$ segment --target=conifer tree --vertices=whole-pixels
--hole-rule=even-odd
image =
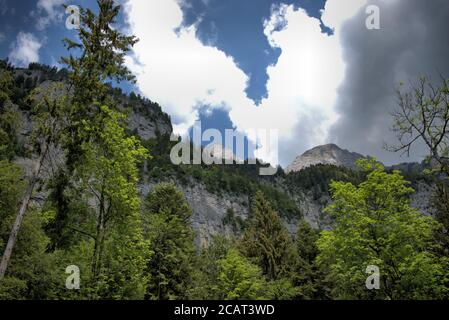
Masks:
[[[65,231],[70,220],[67,211],[73,198],[74,192],[69,192],[76,171],[83,171],[82,166],[86,159],[85,146],[98,139],[98,135],[102,128],[100,128],[102,107],[107,105],[110,110],[116,111],[116,102],[109,96],[110,88],[106,81],[133,81],[134,77],[124,64],[124,56],[138,40],[134,36],[125,36],[113,26],[120,11],[120,6],[115,4],[114,0],[97,0],[98,14],[89,9],[80,8],[80,23],[78,33],[79,42],[66,38],[64,42],[71,55],[61,58],[61,62],[66,65],[68,70],[67,91],[69,107],[66,113],[67,121],[64,138],[61,144],[66,156],[65,167],[58,171],[51,188],[52,194],[59,196],[55,201],[57,214],[50,228],[52,232],[52,247],[56,248],[60,244],[58,240]]]
[[[190,224],[191,210],[182,193],[173,184],[162,184],[156,186],[148,196],[145,203],[144,216],[144,232],[145,238],[149,240],[152,256],[149,260],[147,266],[147,272],[150,277],[146,293],[146,298],[153,300],[168,300],[185,298],[191,285],[191,281],[194,253],[194,234]]]
[[[242,242],[242,249],[245,255],[253,259],[260,267],[269,280],[275,280],[281,277],[289,275],[295,263],[295,253],[292,238],[283,224],[277,212],[273,209],[271,205],[265,198],[262,192],[258,191],[254,196],[248,226],[245,232]]]
[[[311,228],[311,227],[303,218],[298,223],[295,242],[298,260],[297,262],[296,271],[293,277],[293,281],[298,288],[298,299],[320,299],[327,298],[327,288],[325,284],[325,275],[323,270],[318,265],[316,261],[319,251],[316,243],[319,237],[319,232]]]
[[[66,156],[65,170],[60,170],[56,181],[67,181],[67,184],[56,183],[53,193],[61,198],[55,203],[63,206],[58,207],[52,230],[56,239],[68,226],[69,217],[66,211],[69,206],[68,188],[73,187],[88,191],[84,194],[96,200],[94,207],[96,226],[92,236],[94,243],[91,271],[94,283],[101,278],[103,256],[107,241],[108,227],[112,225],[118,228],[129,219],[138,219],[136,212],[139,207],[139,199],[137,191],[137,166],[139,161],[148,156],[135,137],[127,137],[125,116],[121,114],[110,94],[111,89],[106,81],[133,81],[134,77],[124,64],[124,57],[137,40],[134,36],[126,36],[113,27],[121,8],[113,0],[98,0],[98,15],[89,9],[80,8],[80,27],[78,31],[79,43],[65,38],[65,43],[68,49],[76,54],[61,59],[69,70],[68,86],[69,106],[67,113],[67,124],[62,145]],[[133,221],[128,221],[131,225],[135,225]],[[110,235],[115,231],[109,230]]]
[[[82,140],[90,138],[83,133],[86,122],[94,121],[96,115],[101,112],[101,107],[106,105],[110,108],[114,108],[116,104],[108,95],[110,88],[105,81],[134,81],[134,77],[124,64],[124,56],[138,40],[133,36],[126,36],[113,27],[121,7],[115,4],[115,0],[97,0],[99,13],[95,14],[92,10],[80,8],[80,26],[78,34],[80,43],[67,38],[64,41],[69,51],[75,51],[77,56],[71,55],[60,59],[70,70],[68,84],[71,95],[69,117],[69,138],[66,142],[66,146],[68,159],[67,163],[69,172],[77,161],[81,160],[83,153],[80,147]]]

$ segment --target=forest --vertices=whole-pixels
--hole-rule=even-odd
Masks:
[[[422,172],[403,172],[385,167],[373,158],[360,159],[356,170],[327,165],[317,165],[296,173],[285,174],[281,169],[274,177],[258,177],[258,165],[173,165],[168,157],[172,143],[167,135],[158,134],[156,138],[145,140],[127,128],[128,111],[117,105],[121,90],[112,87],[111,82],[134,81],[134,76],[124,65],[124,58],[138,39],[121,33],[113,26],[121,8],[111,0],[99,0],[97,13],[82,8],[78,41],[63,39],[70,55],[60,58],[66,68],[60,70],[34,63],[22,71],[5,61],[0,61],[0,255],[0,300],[327,300],[358,299],[366,300],[449,299],[449,168],[447,144],[449,116],[449,81],[442,78],[439,87],[432,86],[426,77],[418,79],[416,87],[398,87],[398,110],[392,117],[392,126],[398,136],[398,145],[390,147],[392,152],[406,152],[417,139],[424,139],[429,150],[428,164]],[[182,186],[202,183],[209,192],[217,194],[227,193],[249,195],[248,219],[243,220],[230,210],[224,219],[235,231],[233,235],[217,235],[205,248],[195,245],[195,232],[191,224],[192,210],[182,191]],[[290,194],[301,190],[310,191],[316,200],[326,194],[331,200],[324,212],[332,218],[332,228],[319,230],[310,227]],[[415,184],[422,179],[434,186],[435,215],[423,214],[410,204]],[[132,93],[129,98],[157,110],[166,121],[170,121],[157,104]],[[24,111],[32,124],[31,134],[23,139],[19,134],[26,122],[23,117]],[[143,179],[153,179],[154,187],[143,197],[139,188]],[[282,218],[296,218],[299,222],[293,235],[284,225]],[[375,266],[379,277],[371,283],[370,266]],[[289,189],[276,188],[280,180]],[[37,69],[44,77],[34,77]],[[27,165],[17,159],[28,159]]]

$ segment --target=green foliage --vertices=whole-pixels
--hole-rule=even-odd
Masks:
[[[17,156],[42,154],[45,145],[60,155],[64,163],[45,157],[50,164],[49,177],[40,176],[39,194],[46,197],[42,206],[30,205],[24,219],[5,278],[0,282],[0,299],[231,299],[448,299],[449,293],[448,190],[440,174],[447,176],[447,148],[445,127],[449,117],[443,101],[449,91],[447,81],[434,91],[426,89],[427,80],[421,80],[421,87],[402,97],[402,111],[411,115],[423,138],[428,138],[431,156],[438,164],[434,180],[423,174],[420,166],[400,165],[408,182],[394,168],[386,170],[376,161],[361,160],[359,171],[328,165],[318,165],[287,175],[281,170],[274,177],[260,177],[258,171],[261,165],[172,165],[169,155],[174,143],[168,134],[162,135],[156,130],[156,138],[141,142],[135,131],[128,133],[126,121],[128,108],[150,120],[170,126],[170,120],[158,104],[133,93],[125,98],[120,89],[111,87],[110,81],[133,81],[134,77],[124,65],[124,57],[136,42],[136,37],[122,35],[114,25],[120,9],[112,0],[98,0],[98,13],[82,8],[78,42],[65,39],[66,48],[77,53],[61,60],[69,68],[61,70],[33,63],[26,69],[12,68],[7,61],[0,60],[0,251],[4,250],[25,185],[23,169],[12,162]],[[148,177],[150,183],[173,180],[185,186],[200,184],[216,195],[232,194],[252,198],[249,219],[244,222],[230,207],[221,222],[232,227],[235,237],[216,236],[206,247],[195,250],[190,208],[183,195],[173,184],[161,184],[154,187],[141,206],[138,184],[141,177]],[[301,214],[292,196],[304,192],[313,195],[315,200],[332,194],[333,202],[325,211],[336,219],[332,230],[318,232],[300,219],[294,241],[280,217],[296,221]],[[410,207],[411,186],[437,180],[439,189],[435,219],[422,215]],[[25,146],[31,146],[27,155],[17,138],[24,111],[32,117],[33,131]],[[381,290],[368,291],[365,287],[367,265],[378,265],[381,273]],[[74,264],[81,269],[81,290],[67,290],[65,268]],[[396,117],[396,129],[405,137],[417,137],[402,113]],[[402,151],[411,145],[403,140]],[[49,85],[37,87],[46,80],[51,80]]]
[[[271,300],[291,300],[295,299],[298,295],[298,287],[294,286],[291,276],[280,278],[276,280],[268,281],[266,284],[266,297]]]
[[[289,275],[294,265],[295,255],[292,238],[284,226],[278,214],[264,196],[262,192],[257,192],[253,199],[250,216],[247,229],[242,240],[242,249],[246,257],[250,258],[260,266],[265,276],[271,280],[275,280],[281,277]]]
[[[31,62],[28,67],[28,70],[37,71],[39,72],[39,83],[49,80],[53,82],[60,82],[67,78],[68,74],[67,70],[63,68],[64,69],[58,69],[57,67],[44,65],[36,62]]]
[[[112,80],[131,80],[132,76],[124,65],[124,56],[136,41],[134,37],[124,36],[113,26],[120,9],[112,0],[98,1],[99,10],[98,15],[89,9],[80,8],[80,28],[78,32],[80,44],[65,38],[65,44],[69,50],[76,49],[80,55],[62,58],[62,62],[68,66],[68,75],[67,84],[60,87],[60,94],[64,98],[63,121],[57,121],[63,124],[59,136],[60,147],[65,151],[65,164],[52,179],[49,185],[51,201],[56,213],[54,218],[46,228],[52,236],[52,249],[69,244],[68,230],[73,231],[73,227],[95,238],[95,243],[93,269],[98,269],[98,255],[102,249],[107,224],[125,221],[139,209],[139,199],[137,195],[137,168],[140,161],[147,156],[147,152],[142,148],[134,137],[127,137],[125,130],[125,116],[115,110],[116,102],[108,96],[112,88],[105,82]],[[86,205],[91,197],[98,200],[97,207],[93,208],[96,215],[97,230],[92,233],[92,227],[86,226],[85,215],[90,213]],[[38,66],[33,65],[33,69],[42,69]]]
[[[343,167],[331,165],[318,164],[304,169],[298,172],[291,172],[286,177],[286,183],[289,188],[295,191],[312,191],[315,200],[321,197],[330,195],[329,190],[329,186],[332,181],[341,181],[350,182],[357,185],[362,179],[363,172],[356,171]]]
[[[113,27],[120,10],[120,6],[116,5],[113,0],[102,0],[97,2],[99,11],[97,15],[91,9],[80,8],[80,28],[78,33],[80,42],[75,42],[69,39],[64,40],[66,46],[69,50],[74,49],[82,49],[82,56],[78,59],[71,56],[67,58],[62,58],[62,62],[69,66],[70,78],[78,84],[75,95],[77,101],[82,92],[77,91],[83,87],[89,89],[82,95],[84,100],[93,101],[104,98],[107,91],[103,81],[114,78],[118,80],[133,80],[134,78],[124,64],[124,57],[129,50],[138,40],[133,36],[126,36],[120,33],[120,31]],[[93,93],[99,93],[99,97],[94,97]],[[80,80],[88,81],[83,84],[79,83]]]
[[[237,244],[234,239],[229,239],[222,236],[216,236],[212,241],[207,248],[203,248],[195,263],[195,271],[192,278],[194,286],[189,290],[189,299],[207,299],[211,300],[230,299],[234,300],[243,299],[276,299],[280,300],[291,299],[297,296],[297,290],[288,278],[283,278],[276,280],[268,281],[262,273],[260,267],[254,264],[248,259],[239,253]]]
[[[337,219],[332,231],[323,231],[318,243],[319,253],[318,260],[323,267],[328,268],[329,277],[334,284],[333,293],[334,298],[367,299],[371,298],[392,299],[408,299],[441,298],[447,295],[441,282],[444,274],[443,266],[432,252],[433,232],[438,225],[432,218],[424,216],[410,207],[407,195],[414,191],[397,171],[387,174],[381,164],[371,160],[362,160],[359,164],[367,173],[367,179],[357,187],[350,183],[336,182],[331,184],[333,203],[325,210]],[[365,270],[370,264],[380,267],[381,281],[380,290],[366,290],[365,283],[367,276]]]
[[[21,255],[20,243],[14,255],[8,276],[18,287],[29,290],[28,279],[33,271],[39,271],[35,276],[45,280],[39,266],[47,261],[47,257],[56,257],[48,269],[59,266],[59,262],[69,260],[65,253],[74,254],[82,264],[84,286],[79,295],[73,294],[68,296],[85,298],[132,299],[143,298],[147,279],[143,272],[149,256],[148,242],[143,239],[139,212],[140,201],[137,189],[139,161],[148,155],[147,150],[141,147],[137,139],[126,135],[124,115],[114,110],[115,103],[108,96],[111,87],[105,83],[111,80],[131,80],[132,76],[123,64],[124,55],[135,42],[135,38],[121,35],[117,29],[112,27],[120,8],[111,0],[98,1],[99,15],[90,10],[81,9],[81,27],[79,31],[80,44],[66,40],[69,49],[78,48],[81,52],[79,58],[71,56],[62,60],[70,69],[67,83],[51,85],[48,89],[37,89],[27,102],[34,107],[31,111],[34,124],[32,142],[37,153],[46,152],[44,146],[61,147],[65,155],[66,163],[58,168],[47,186],[50,196],[44,206],[45,219],[31,225],[34,229],[27,230],[27,222],[32,216],[27,214],[19,240],[24,237],[36,247],[29,246],[36,254]],[[18,72],[14,88],[20,87],[20,93],[29,92],[40,81],[37,76],[49,71],[38,65],[31,65],[29,70]],[[0,80],[2,87],[2,107],[8,96],[16,92],[9,93],[12,78],[2,68]],[[21,295],[23,297],[64,297],[68,295],[49,291],[44,294]],[[42,260],[34,266],[17,259],[22,256]],[[30,274],[14,269],[26,267]],[[5,182],[10,178],[2,173],[1,180]],[[46,230],[52,237],[51,242],[42,230]],[[9,201],[9,196],[3,195],[1,201]],[[12,279],[18,274],[21,282]],[[23,93],[17,100],[24,101]],[[2,235],[2,245],[7,234]],[[48,248],[52,250],[47,254],[44,250]],[[69,232],[78,235],[70,237]],[[108,101],[110,108],[104,106]],[[52,288],[51,281],[47,284]]]
[[[58,273],[53,255],[49,254],[45,251],[48,239],[43,231],[42,226],[44,219],[37,210],[31,209],[25,217],[21,229],[14,251],[4,284],[0,282],[0,297],[7,299],[56,299],[58,290],[64,288],[65,282],[63,282],[64,268]],[[12,225],[14,214],[3,222],[9,227],[13,226]],[[2,232],[3,238],[9,234],[10,228],[7,228],[7,233]]]
[[[235,215],[235,213],[233,209],[232,208],[228,208],[222,222],[224,226],[228,225],[232,227],[233,232],[237,234],[238,233],[242,231],[245,227],[245,221],[240,217]]]
[[[78,174],[86,184],[86,189],[92,191],[92,196],[96,197],[100,202],[101,195],[110,202],[110,207],[114,214],[114,218],[112,218],[112,211],[109,219],[119,219],[128,212],[139,210],[140,201],[137,190],[138,176],[137,164],[148,156],[148,151],[142,147],[137,139],[126,135],[124,127],[122,123],[126,117],[120,113],[112,110],[107,107],[101,107],[102,113],[98,120],[98,124],[91,126],[85,122],[84,132],[94,138],[92,142],[84,142],[81,147],[86,156],[86,160],[79,169]]]
[[[13,87],[12,75],[11,75],[10,71],[6,70],[7,69],[0,68],[0,106],[4,107],[4,104],[10,100],[10,97],[12,93]]]
[[[193,263],[194,251],[193,239],[194,235],[190,225],[191,210],[184,198],[183,194],[172,184],[162,184],[156,186],[147,197],[145,204],[144,215],[144,236],[150,243],[150,248],[152,255],[147,264],[146,273],[150,276],[146,291],[146,298],[154,300],[164,300],[181,299],[187,297],[187,291],[191,284],[191,277],[193,270]]]
[[[137,165],[140,160],[148,156],[147,150],[143,148],[135,137],[126,136],[124,126],[120,123],[125,119],[123,115],[106,107],[101,107],[102,113],[98,120],[98,124],[92,127],[86,122],[85,133],[94,137],[93,142],[85,142],[81,147],[85,155],[85,160],[79,169],[75,172],[75,176],[79,177],[84,190],[89,190],[88,196],[96,200],[94,208],[97,216],[97,229],[95,237],[95,243],[93,263],[93,276],[101,278],[107,274],[109,279],[113,278],[110,273],[118,266],[114,274],[121,277],[123,283],[127,278],[130,283],[144,280],[142,277],[145,246],[141,234],[139,223],[139,216],[140,200],[137,189],[138,177]],[[137,268],[134,273],[127,276],[120,266],[122,262],[121,253],[128,259],[127,266]],[[115,291],[109,290],[108,294],[120,294]],[[128,252],[123,252],[119,249],[123,246]],[[118,289],[124,290],[123,286],[114,286]],[[116,253],[106,254],[109,250]],[[116,239],[114,235],[122,237]],[[116,260],[111,262],[108,258]],[[100,132],[96,130],[102,128]],[[114,243],[114,239],[119,243]],[[105,265],[109,266],[106,270]]]
[[[62,288],[64,283],[59,275],[64,275],[64,270],[58,273],[54,257],[45,251],[48,240],[42,228],[46,218],[36,209],[30,208],[23,222],[21,232],[19,234],[8,272],[4,280],[0,282],[0,299],[48,299],[57,298],[58,288]],[[24,186],[22,179],[23,173],[20,167],[3,159],[0,163],[0,252],[3,252],[5,246],[7,241],[15,215],[16,210],[19,205]]]
[[[316,261],[319,251],[316,243],[319,237],[319,232],[311,228],[309,224],[305,220],[301,220],[298,224],[295,242],[298,259],[296,268],[293,276],[293,280],[297,287],[298,291],[296,297],[300,299],[324,299],[328,298],[328,288],[325,279],[325,272],[317,265]]]
[[[71,244],[65,235],[67,229],[77,230],[93,239],[91,280],[94,294],[101,298],[130,298],[143,297],[143,285],[146,281],[143,271],[147,257],[147,243],[143,240],[139,217],[140,201],[137,188],[139,162],[148,156],[147,150],[141,146],[137,139],[126,134],[125,115],[115,109],[116,102],[109,97],[110,87],[105,81],[133,80],[133,76],[124,65],[124,57],[136,40],[134,36],[125,36],[113,27],[120,9],[112,0],[97,1],[99,9],[98,14],[89,9],[80,8],[79,43],[65,38],[67,49],[81,50],[81,56],[62,58],[62,62],[69,68],[68,84],[71,89],[67,103],[61,146],[66,154],[66,165],[52,181],[51,199],[55,200],[56,215],[48,226],[54,238],[53,249],[59,244]],[[84,219],[88,211],[93,212],[95,217],[94,226]],[[71,203],[75,200],[83,205],[77,207]],[[70,216],[75,213],[81,213],[76,220]],[[70,199],[68,195],[75,195],[76,199]],[[74,222],[79,225],[70,226]]]
[[[19,202],[24,188],[24,184],[22,180],[23,170],[17,165],[10,162],[6,160],[0,160],[0,224],[13,214]],[[1,249],[3,247],[0,245]]]
[[[431,201],[436,211],[434,217],[440,224],[442,226],[435,231],[435,235],[436,239],[440,246],[438,248],[438,254],[444,256],[449,257],[449,186],[447,185],[447,181],[438,181],[437,184],[437,189],[436,194],[432,197]]]
[[[235,249],[230,249],[225,257],[218,261],[218,277],[216,283],[216,290],[220,300],[241,300],[266,299],[266,283],[259,267],[253,264],[245,258]]]
[[[75,188],[69,178],[68,174],[63,169],[59,169],[50,180],[47,187],[49,191],[44,208],[48,212],[50,217],[45,227],[46,234],[50,237],[49,250],[53,251],[57,249],[69,250],[72,246],[78,245],[80,241],[92,239],[95,232],[95,212],[89,204],[87,199],[82,195],[83,191],[81,188]]]
[[[113,27],[120,10],[120,6],[116,5],[113,0],[103,0],[97,1],[98,7],[98,15],[89,9],[80,8],[80,27],[78,31],[79,43],[68,39],[63,40],[69,51],[76,50],[79,57],[70,56],[62,58],[62,63],[66,65],[69,71],[68,84],[71,89],[70,98],[70,108],[67,113],[68,124],[66,132],[68,133],[66,141],[63,146],[67,154],[67,166],[70,174],[77,163],[83,162],[84,153],[81,147],[85,142],[90,142],[90,136],[85,134],[86,125],[91,133],[95,132],[95,126],[97,117],[101,112],[102,107],[106,105],[115,110],[116,101],[109,96],[110,88],[106,81],[132,81],[134,78],[124,64],[124,56],[138,40],[133,36],[124,36],[118,29]]]
[[[90,276],[87,282],[88,289],[85,293],[92,299],[140,299],[144,296],[147,277],[144,272],[149,255],[148,242],[143,239],[140,215],[140,198],[137,190],[139,161],[149,156],[147,150],[141,146],[137,138],[127,136],[123,125],[124,115],[103,106],[94,126],[87,123],[84,132],[92,138],[82,144],[81,148],[85,155],[83,163],[76,167],[72,179],[76,178],[77,184],[71,188],[66,188],[70,178],[62,171],[53,178],[51,184],[50,202],[47,206],[49,210],[54,212],[54,203],[63,215],[52,214],[46,226],[46,230],[52,237],[50,248],[54,250],[59,248],[68,250],[72,247],[88,248],[84,254],[92,255],[91,270],[87,271]],[[77,202],[66,200],[69,195],[76,197]],[[97,130],[101,126],[101,131]]]
[[[9,71],[0,69],[0,159],[7,159],[11,160],[18,153],[19,149],[17,138],[17,133],[20,126],[20,116],[16,110],[14,110],[11,99],[12,92],[13,88],[12,77]]]
[[[192,275],[192,282],[193,286],[189,289],[188,298],[195,300],[216,300],[220,299],[220,292],[217,292],[218,289],[216,284],[220,270],[217,262],[224,258],[225,258],[231,248],[236,247],[232,240],[220,235],[216,235],[206,248],[202,248],[199,255],[196,258],[194,262],[194,271]]]
[[[123,300],[141,300],[145,297],[146,284],[149,276],[146,270],[147,261],[151,255],[149,248],[149,241],[144,240],[141,226],[141,222],[139,212],[134,211],[119,223],[115,224],[104,240],[104,249],[101,258],[101,265],[97,282],[95,284],[95,292],[98,297],[102,299]]]

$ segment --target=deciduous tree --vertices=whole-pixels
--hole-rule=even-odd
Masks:
[[[433,241],[433,233],[438,224],[433,218],[425,216],[410,206],[409,195],[414,191],[398,172],[386,173],[382,165],[372,160],[360,160],[359,164],[368,173],[366,180],[357,186],[350,183],[334,182],[331,186],[333,203],[325,210],[336,219],[332,230],[323,232],[318,242],[319,254],[318,261],[323,267],[328,268],[329,278],[334,284],[333,293],[334,298],[367,299],[371,298],[392,299],[424,299],[445,297],[447,293],[442,283],[446,271],[443,262],[432,253]],[[365,270],[372,264],[380,269],[380,290],[368,290],[365,285],[368,275]]]

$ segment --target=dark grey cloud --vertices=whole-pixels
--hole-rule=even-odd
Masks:
[[[310,137],[315,136],[317,129],[316,124],[322,124],[326,119],[326,115],[322,112],[314,110],[314,113],[303,114],[293,130],[294,136],[290,139],[286,140],[282,140],[278,147],[279,160],[279,164],[284,168],[291,164],[298,155],[300,155],[307,150],[317,146],[312,144]]]
[[[439,72],[449,78],[449,1],[445,0],[374,0],[369,2],[380,7],[381,30],[368,30],[365,26],[365,20],[367,16],[363,10],[355,17],[344,24],[341,34],[341,41],[343,48],[343,57],[347,67],[344,81],[339,89],[336,111],[340,115],[340,119],[330,130],[329,140],[336,143],[340,146],[360,153],[372,155],[389,164],[400,161],[421,161],[426,149],[421,145],[414,148],[410,158],[399,158],[398,154],[391,153],[382,149],[383,141],[392,143],[397,142],[390,130],[391,120],[389,113],[395,106],[394,90],[400,81],[407,82],[425,74],[437,80]]]

